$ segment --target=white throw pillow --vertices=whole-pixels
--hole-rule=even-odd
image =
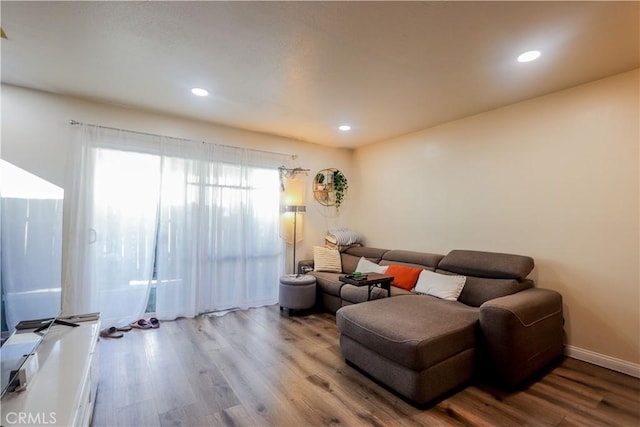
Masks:
[[[370,261],[364,257],[361,257],[356,268],[355,272],[366,273],[379,273],[384,274],[389,266],[382,266]]]
[[[450,275],[441,274],[426,270],[422,270],[415,287],[415,292],[425,294],[456,302],[462,291],[466,281],[466,276]]]
[[[331,272],[335,272],[339,273],[342,272],[341,257],[339,251],[334,249],[331,249],[319,246],[313,246],[314,262],[314,271]]]

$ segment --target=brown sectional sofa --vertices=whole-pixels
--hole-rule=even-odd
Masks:
[[[533,287],[533,282],[526,277],[534,267],[533,259],[526,256],[454,249],[447,256],[419,252],[361,247],[352,247],[341,254],[343,273],[310,272],[317,280],[317,305],[336,314],[341,350],[346,360],[414,402],[426,403],[471,380],[474,374],[488,374],[504,386],[512,387],[529,378],[562,354],[563,346],[562,298],[557,292]],[[466,283],[457,301],[448,301],[392,287],[391,298],[386,298],[386,291],[374,287],[371,301],[367,301],[367,287],[344,284],[337,279],[341,274],[353,272],[362,256],[381,265],[397,264],[418,267],[441,273],[466,276]],[[301,261],[300,267],[311,267],[314,261]]]

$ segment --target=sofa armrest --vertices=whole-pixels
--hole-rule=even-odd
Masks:
[[[507,386],[513,387],[531,376],[563,354],[563,327],[562,298],[560,294],[549,289],[531,288],[520,292],[488,301],[481,305],[479,316],[480,329],[483,347],[483,354],[499,379]]]
[[[315,260],[312,259],[308,260],[302,260],[298,262],[298,273],[301,274],[305,274],[309,271],[312,271],[314,268],[314,261]]]

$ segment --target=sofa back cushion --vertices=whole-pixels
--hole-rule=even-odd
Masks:
[[[381,265],[402,265],[412,267],[416,267],[433,271],[435,270],[439,262],[443,259],[443,255],[420,252],[401,250],[390,250],[383,253],[382,260],[378,263]]]
[[[478,307],[488,300],[516,293],[529,288],[533,286],[533,282],[525,279],[534,267],[534,262],[532,258],[526,256],[498,253],[464,250],[453,250],[439,262],[437,272],[464,275],[468,277],[458,301],[474,307]]]
[[[534,262],[532,258],[525,256],[510,254],[465,250],[452,250],[449,254],[442,258],[438,264],[437,268],[467,276],[471,276],[501,279],[514,279],[520,281],[524,279],[532,270],[534,266]]]
[[[374,248],[360,246],[356,246],[348,249],[341,253],[342,269],[344,273],[350,274],[357,270],[356,268],[362,256],[375,263],[379,263],[383,255],[388,250],[384,249]]]
[[[484,278],[472,276],[466,276],[466,280],[463,288],[458,298],[458,301],[467,305],[474,307],[478,307],[487,301],[500,297],[510,295],[524,290],[533,287],[533,282],[530,280],[518,281],[514,279],[500,279]],[[436,270],[436,272],[447,274],[453,274],[442,270]]]

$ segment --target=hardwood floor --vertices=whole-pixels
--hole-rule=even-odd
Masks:
[[[640,425],[640,380],[569,358],[543,377],[519,392],[507,393],[483,384],[471,385],[426,408],[416,408],[346,363],[340,353],[334,316],[326,313],[314,313],[298,317],[282,316],[277,306],[234,312],[221,317],[202,317],[165,322],[157,330],[133,330],[120,339],[102,339],[100,343],[100,381],[93,421],[94,426],[310,426],[324,425],[371,426],[635,426]]]

